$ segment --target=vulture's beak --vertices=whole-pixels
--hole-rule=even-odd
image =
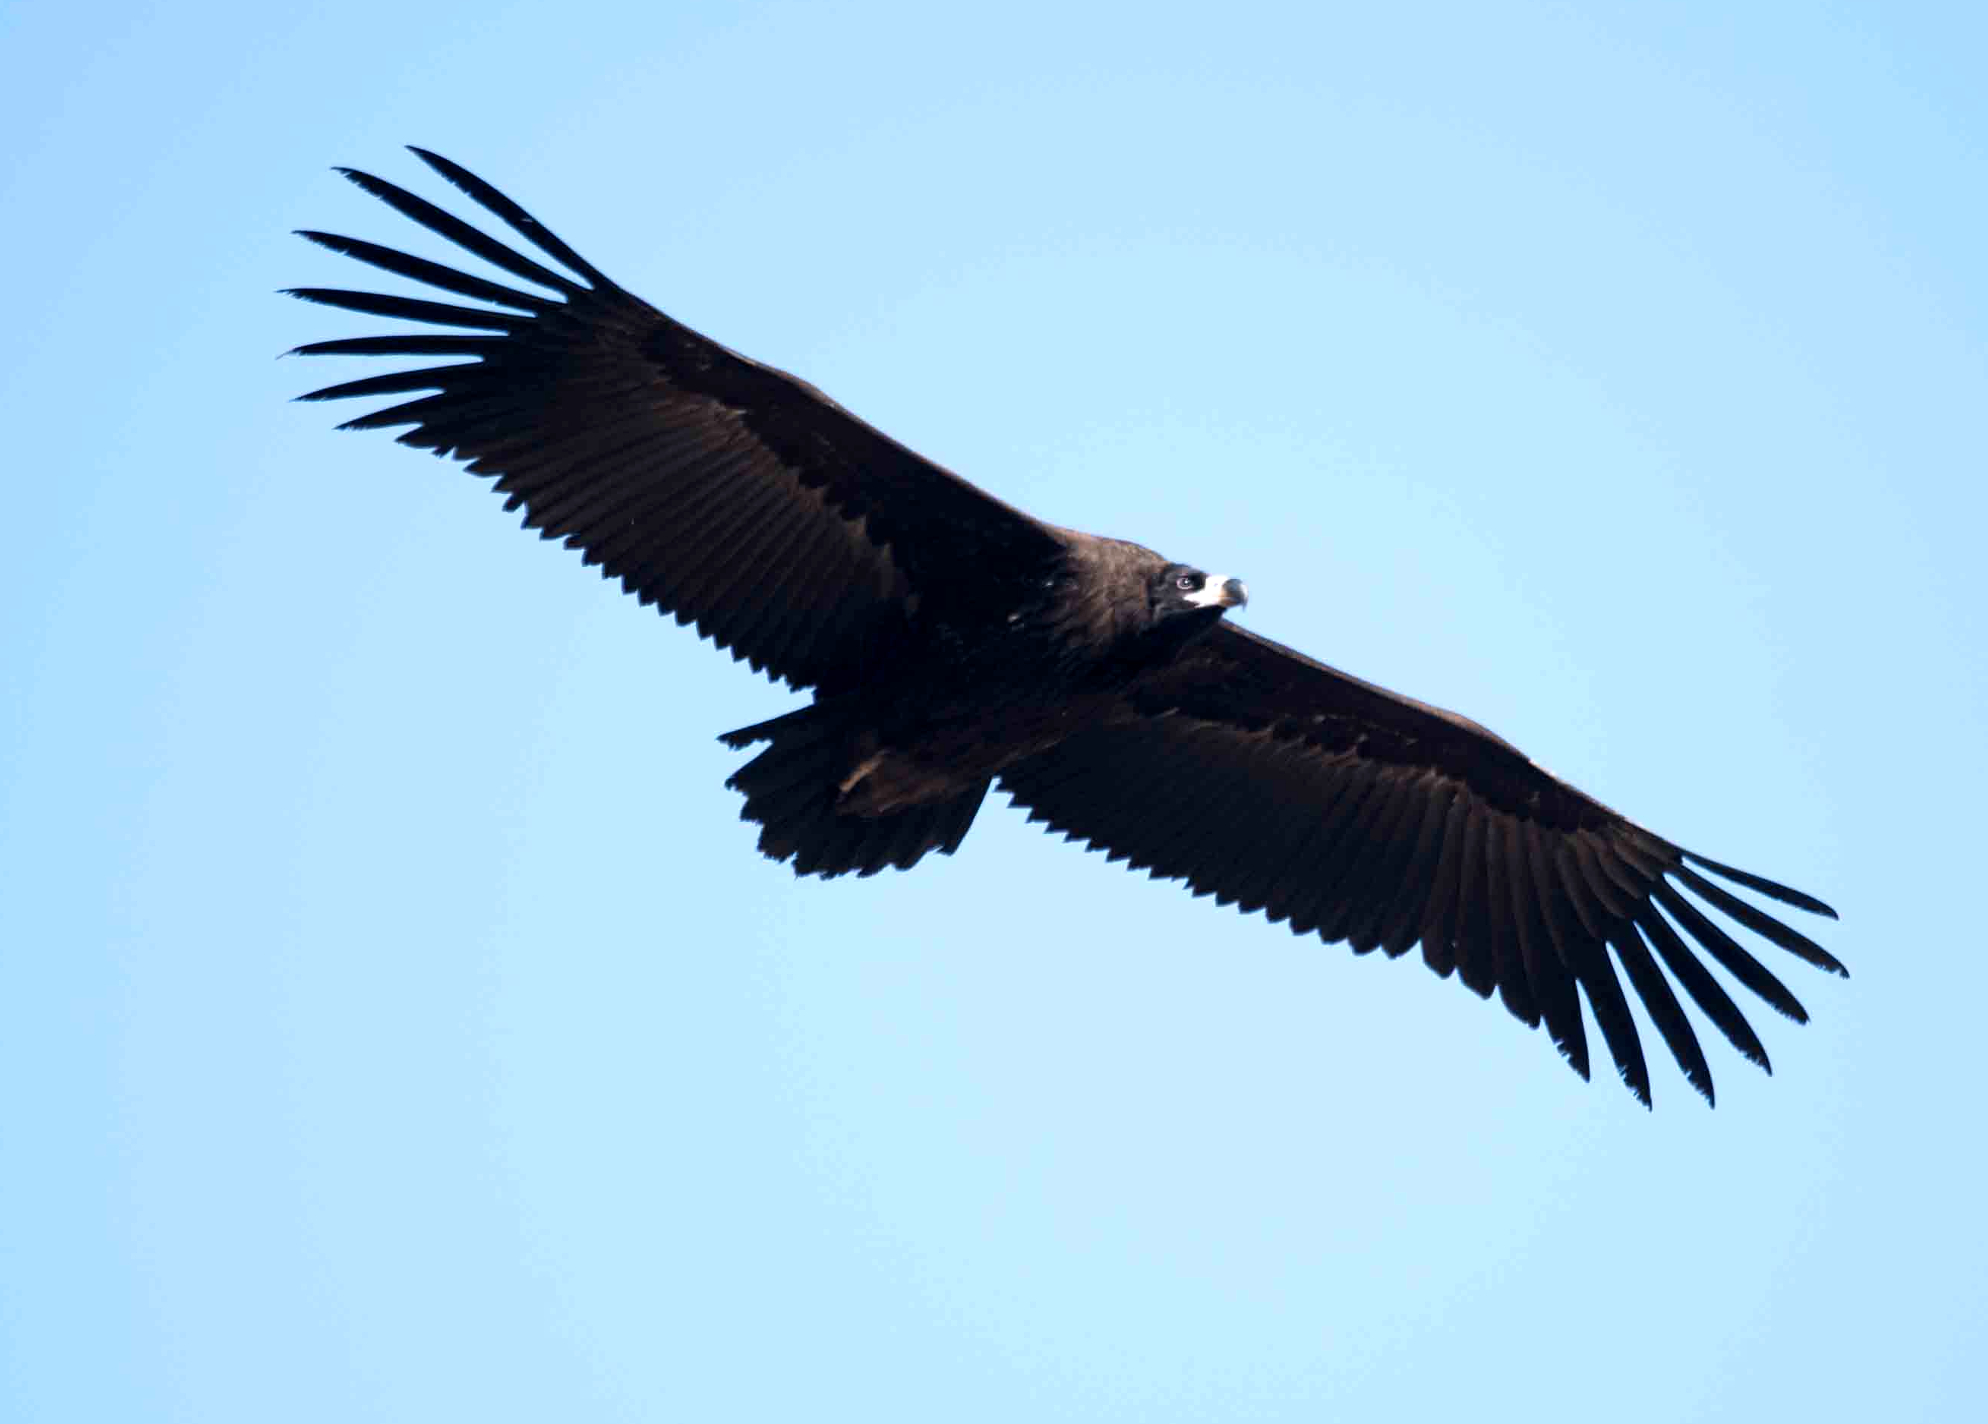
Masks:
[[[1247,603],[1247,588],[1241,580],[1217,574],[1206,577],[1202,587],[1186,597],[1186,602],[1197,607],[1226,609],[1240,607]]]

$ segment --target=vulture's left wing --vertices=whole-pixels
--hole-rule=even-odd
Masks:
[[[345,176],[408,217],[517,280],[502,283],[366,241],[317,231],[302,235],[337,252],[477,305],[338,288],[294,288],[294,295],[326,305],[444,329],[311,342],[299,354],[415,358],[429,363],[332,385],[303,398],[411,397],[346,422],[345,428],[408,427],[400,442],[469,461],[547,538],[560,537],[624,586],[772,675],[829,692],[857,685],[902,648],[916,610],[982,597],[1002,606],[1056,567],[1064,545],[1056,532],[872,428],[802,380],[728,350],[619,287],[502,193],[447,159],[416,149],[422,159],[555,264],[551,267],[390,182],[352,169]]]
[[[1428,964],[1548,1031],[1579,1074],[1589,1073],[1578,985],[1626,1082],[1641,1102],[1650,1102],[1649,1072],[1615,966],[1620,965],[1688,1079],[1710,1100],[1713,1082],[1697,1037],[1660,964],[1741,1053],[1766,1069],[1768,1056],[1741,1011],[1697,956],[1700,949],[1786,1016],[1805,1022],[1806,1012],[1779,980],[1710,916],[1708,908],[1823,969],[1846,972],[1829,952],[1700,873],[1721,877],[1800,909],[1835,917],[1813,897],[1685,851],[1556,779],[1479,724],[1364,682],[1226,623],[1171,667],[1134,686],[1125,715],[1004,772],[1003,782],[1034,819],[1162,877],[1325,939],[1398,956],[1419,943]]]

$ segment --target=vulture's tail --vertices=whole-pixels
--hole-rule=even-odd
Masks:
[[[952,800],[874,816],[846,813],[838,808],[842,780],[849,772],[851,739],[848,728],[829,710],[817,705],[721,735],[721,742],[738,750],[762,741],[771,744],[728,779],[727,786],[746,796],[742,818],[762,825],[758,848],[773,860],[792,861],[795,873],[832,877],[853,871],[867,877],[888,866],[908,870],[930,851],[953,854],[965,836],[988,788],[987,782]]]

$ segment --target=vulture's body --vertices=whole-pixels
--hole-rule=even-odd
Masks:
[[[1082,730],[1131,723],[1128,695],[1146,679],[1177,661],[1186,645],[1208,633],[1241,595],[1241,586],[1172,564],[1134,544],[1056,529],[1044,559],[997,586],[982,583],[947,607],[924,606],[904,631],[893,658],[856,686],[825,688],[809,708],[725,735],[727,745],[771,744],[729,783],[746,795],[745,817],[762,824],[761,849],[804,873],[874,872],[888,865],[907,869],[929,850],[956,850],[992,780],[1045,755]]]
[[[1707,913],[1713,910],[1815,965],[1842,973],[1828,952],[1700,872],[1833,918],[1813,897],[1687,852],[1559,781],[1474,722],[1362,682],[1228,623],[1243,587],[1127,542],[1060,529],[1023,514],[892,441],[801,381],[726,350],[623,291],[496,190],[447,160],[416,153],[565,270],[546,267],[391,183],[349,171],[359,186],[548,297],[351,238],[305,233],[324,246],[485,306],[326,288],[296,289],[309,300],[448,330],[313,343],[303,353],[471,358],[344,382],[309,398],[421,395],[347,422],[353,428],[409,426],[400,441],[467,460],[540,530],[760,669],[815,694],[810,705],[723,738],[756,754],[732,778],[766,853],[806,874],[870,873],[957,849],[996,781],[1036,819],[1134,865],[1360,951],[1410,951],[1548,1032],[1580,1074],[1589,1072],[1582,994],[1620,1071],[1640,1100],[1649,1101],[1648,1072],[1618,965],[1688,1078],[1710,1099],[1711,1074],[1671,979],[1745,1056],[1766,1067],[1762,1044],[1699,952],[1791,1018],[1806,1017],[1792,993]]]

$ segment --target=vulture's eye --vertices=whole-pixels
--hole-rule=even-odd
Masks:
[[[1177,589],[1186,592],[1195,590],[1201,586],[1202,581],[1199,576],[1184,573],[1175,580]]]

